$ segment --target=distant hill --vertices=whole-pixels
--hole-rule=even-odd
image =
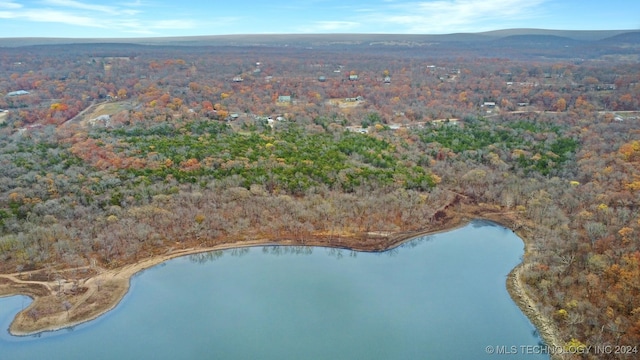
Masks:
[[[483,35],[496,38],[501,38],[519,35],[545,35],[569,38],[574,40],[589,41],[596,41],[630,32],[635,30],[559,30],[537,29],[532,29],[523,28],[519,29],[506,29],[479,33]]]
[[[489,41],[517,36],[544,36],[561,37],[581,41],[595,41],[607,39],[631,37],[637,41],[637,36],[640,32],[633,30],[615,30],[581,31],[534,29],[506,29],[493,31],[476,33],[431,34],[254,34],[175,37],[121,38],[0,38],[0,47],[14,47],[38,45],[78,44],[97,43],[127,43],[147,45],[179,45],[186,46],[195,45],[199,46],[228,45],[244,46],[251,45],[285,45],[289,44],[312,45],[329,45],[335,43],[352,43],[367,44],[373,42],[416,42],[420,43],[431,42],[466,42]]]
[[[579,31],[567,30],[526,29],[506,29],[494,31],[475,33],[429,34],[256,34],[179,37],[90,39],[84,38],[0,38],[0,47],[13,48],[28,46],[75,45],[90,45],[113,50],[126,44],[133,45],[185,47],[210,47],[214,46],[288,48],[297,48],[334,51],[356,50],[363,52],[386,52],[393,54],[411,56],[424,56],[424,49],[429,49],[430,55],[445,57],[464,55],[517,58],[538,57],[547,59],[552,58],[566,58],[594,59],[609,55],[633,55],[632,51],[640,46],[640,31],[632,30]]]
[[[551,47],[553,48],[583,45],[586,42],[565,37],[553,35],[513,35],[493,40],[491,45],[500,47],[505,46],[511,47],[532,48],[547,48]]]
[[[600,43],[610,44],[633,44],[640,45],[640,31],[635,31],[633,32],[627,32],[610,37],[600,40]]]

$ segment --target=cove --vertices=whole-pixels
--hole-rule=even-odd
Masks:
[[[391,250],[379,254],[324,248],[266,246],[206,253],[174,259],[140,273],[131,279],[131,290],[114,310],[96,320],[73,328],[26,337],[11,337],[7,331],[11,318],[29,302],[22,297],[0,298],[0,352],[2,359],[368,359],[493,359],[502,355],[486,353],[487,346],[519,347],[539,344],[540,340],[533,326],[510,298],[505,286],[506,276],[521,260],[524,243],[510,230],[490,222],[475,221],[465,226],[448,232],[419,237]],[[547,355],[511,353],[508,358],[549,359]]]

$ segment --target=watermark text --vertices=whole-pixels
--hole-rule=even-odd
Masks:
[[[585,346],[587,345],[577,346],[559,346],[537,345],[490,345],[485,347],[485,353],[489,354],[502,355],[527,354],[531,355],[538,354],[552,355],[561,354],[583,354],[606,355],[613,354],[617,355],[634,354],[640,353],[639,346],[605,345],[599,346],[595,345]]]

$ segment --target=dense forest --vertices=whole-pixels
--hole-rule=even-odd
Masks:
[[[334,246],[375,243],[381,234],[416,233],[446,224],[456,212],[490,213],[523,235],[528,242],[520,279],[566,344],[640,346],[640,101],[640,62],[625,57],[584,59],[542,56],[528,59],[482,56],[436,56],[426,48],[409,54],[377,48],[366,53],[290,47],[248,46],[150,46],[110,44],[7,47],[0,54],[0,274],[36,272],[55,280],[66,270],[90,267],[115,268],[184,246],[209,246],[251,239],[289,239],[300,245],[321,239]],[[29,313],[34,322],[49,309],[35,309]]]

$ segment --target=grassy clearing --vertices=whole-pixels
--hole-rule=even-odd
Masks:
[[[363,102],[361,101],[349,101],[343,98],[339,98],[335,99],[331,99],[327,101],[330,105],[337,106],[340,108],[353,108],[358,106]]]
[[[129,101],[122,101],[118,102],[110,102],[97,105],[93,110],[86,113],[81,120],[82,124],[92,119],[98,118],[100,116],[105,115],[109,115],[111,116],[123,111],[131,109],[133,107],[133,103]]]

